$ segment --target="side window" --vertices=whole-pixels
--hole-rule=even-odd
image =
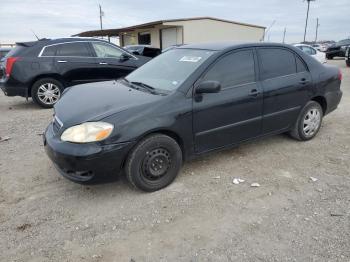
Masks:
[[[96,53],[97,57],[102,58],[118,58],[122,55],[123,51],[108,44],[97,42],[92,42],[92,45]]]
[[[310,55],[315,55],[316,53],[316,51],[312,48],[306,46],[302,46],[302,50],[306,53]]]
[[[42,54],[40,55],[43,56],[54,56],[56,55],[57,45],[52,45],[54,46],[46,46],[44,49]]]
[[[203,81],[209,80],[218,81],[221,83],[223,89],[226,88],[249,83],[255,82],[255,77],[254,60],[253,53],[250,49],[246,51],[240,51],[227,55],[219,60],[206,74],[203,79]]]
[[[300,73],[298,72],[303,72],[307,71],[307,69],[303,61],[297,56],[295,56],[297,68],[297,72]]]
[[[70,43],[67,43],[58,45],[57,57],[58,56],[79,57],[91,57],[91,55],[87,45],[83,42],[74,42]]]
[[[277,77],[289,75],[296,73],[296,65],[295,58],[294,54],[289,51],[284,49],[270,48],[263,49],[259,49],[259,56],[261,63],[261,71],[262,79],[264,80]]]

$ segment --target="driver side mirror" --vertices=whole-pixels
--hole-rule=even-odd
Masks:
[[[195,88],[195,92],[196,94],[211,93],[217,93],[221,90],[221,86],[220,82],[216,81],[205,81],[201,83]]]
[[[126,54],[128,53],[123,53],[120,57],[120,61],[123,61],[121,62],[126,61],[130,59],[130,55]]]

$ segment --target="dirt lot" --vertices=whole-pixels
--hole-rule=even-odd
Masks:
[[[43,110],[21,98],[8,98],[0,93],[0,137],[10,136],[11,140],[0,143],[0,261],[203,261],[350,261],[350,71],[342,60],[330,62],[342,67],[344,78],[342,86],[344,96],[338,110],[326,117],[319,135],[309,143],[297,142],[284,135],[277,136],[204,157],[186,164],[180,175],[172,185],[161,191],[149,194],[132,189],[124,179],[108,184],[87,187],[75,184],[59,176],[43,150],[41,134],[52,117],[52,110]],[[241,178],[246,181],[238,185],[232,184],[233,178]],[[252,182],[260,183],[260,188],[249,187]],[[312,181],[311,176],[319,180]]]

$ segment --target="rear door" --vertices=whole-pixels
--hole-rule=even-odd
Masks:
[[[126,53],[124,50],[116,47],[107,43],[96,41],[91,42],[92,49],[96,58],[96,72],[98,72],[98,76],[99,80],[108,80],[117,79],[125,76],[137,68],[136,63],[136,57],[129,55],[129,59],[124,59],[122,55]]]
[[[96,71],[94,70],[96,66],[96,62],[87,43],[88,42],[81,41],[79,42],[69,42],[56,45],[57,49],[54,59],[55,66],[58,73],[63,76],[66,82],[70,85],[92,82],[98,80],[97,77]]]
[[[308,97],[308,92],[310,92],[312,85],[312,81],[311,76],[304,61],[297,54],[286,48],[267,48],[258,48],[258,52],[260,72],[260,77],[264,94],[263,121],[262,133],[266,134],[279,131],[290,128],[295,122],[301,109],[307,101]]]
[[[256,62],[255,53],[253,49],[244,49],[227,54],[218,60],[205,74],[198,82],[207,81],[217,81],[221,83],[222,90],[217,93],[194,95],[193,106],[193,124],[195,145],[195,149],[197,153],[203,152],[233,144],[261,135],[262,101],[262,94],[260,85],[256,80],[256,71],[257,67]]]

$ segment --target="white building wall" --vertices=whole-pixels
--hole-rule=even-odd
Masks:
[[[255,27],[246,25],[236,24],[227,22],[208,19],[203,19],[199,20],[194,20],[182,21],[170,22],[164,23],[164,25],[173,26],[183,26],[183,40],[185,44],[198,43],[208,42],[223,41],[259,41],[263,38],[264,32],[264,28]]]

